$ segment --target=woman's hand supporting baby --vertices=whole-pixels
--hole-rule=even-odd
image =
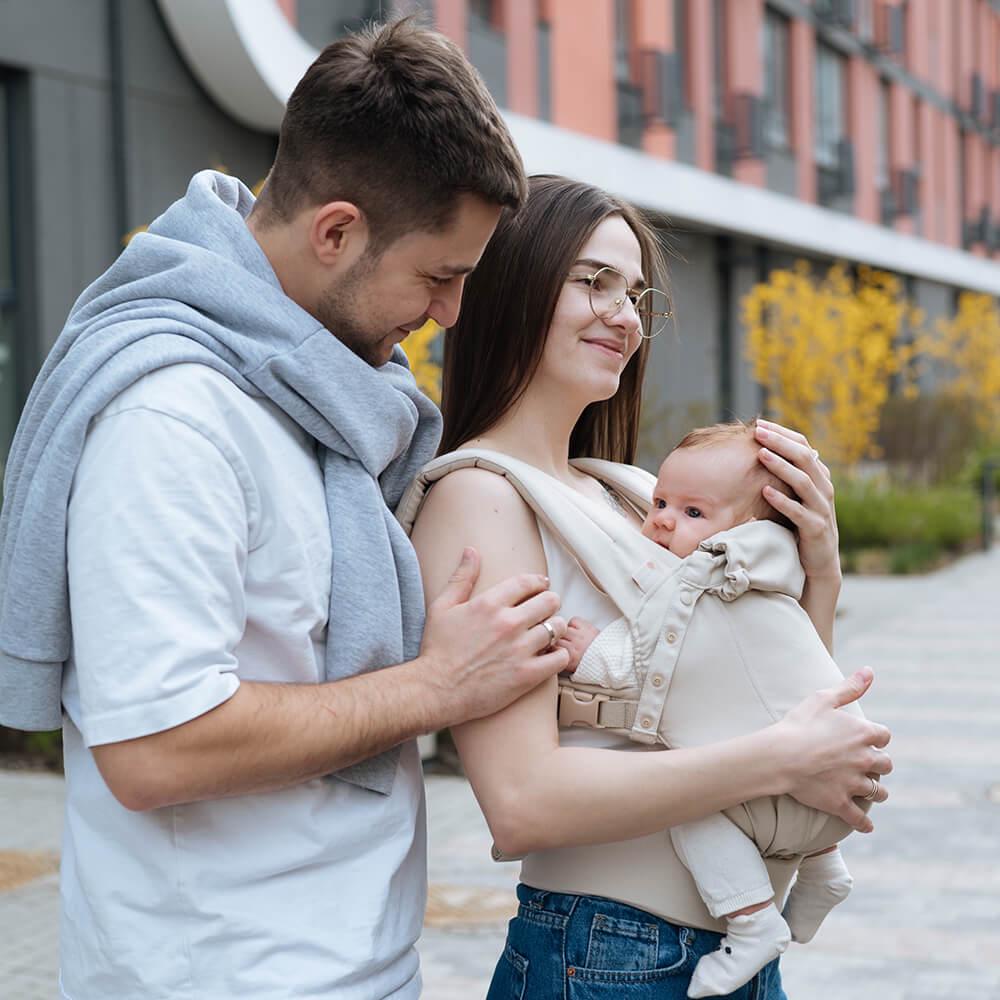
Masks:
[[[865,695],[873,680],[873,672],[867,667],[854,673],[838,686],[817,692],[787,714],[772,730],[781,741],[792,767],[792,774],[782,780],[783,790],[804,804],[839,817],[860,832],[871,832],[874,824],[857,802],[868,796],[872,786],[868,776],[876,780],[892,771],[891,759],[882,749],[891,741],[887,727],[837,710]],[[888,798],[888,792],[880,785],[871,801],[882,803]]]

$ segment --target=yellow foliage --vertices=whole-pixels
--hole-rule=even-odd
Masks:
[[[410,334],[402,344],[419,388],[436,403],[440,403],[441,395],[441,366],[433,360],[432,349],[434,342],[442,330],[433,320],[428,320],[422,327]]]
[[[878,453],[875,444],[881,410],[889,397],[893,376],[906,376],[915,351],[914,344],[903,343],[899,335],[904,326],[923,319],[901,295],[901,281],[889,273],[861,266],[856,280],[838,263],[823,276],[814,276],[808,263],[800,260],[792,270],[773,271],[768,281],[755,286],[742,302],[747,332],[747,353],[755,378],[767,391],[768,410],[776,420],[803,431],[831,464],[847,466]]]
[[[939,320],[934,334],[924,338],[923,349],[943,367],[946,392],[971,402],[979,429],[988,434],[996,434],[1000,424],[1000,306],[995,298],[985,293],[963,292],[959,297],[958,310],[952,318]]]

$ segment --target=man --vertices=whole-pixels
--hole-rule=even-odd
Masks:
[[[548,649],[565,628],[543,577],[518,577],[469,601],[479,569],[471,550],[424,620],[416,558],[389,509],[436,445],[440,417],[415,387],[396,345],[428,319],[450,327],[458,314],[464,277],[475,267],[502,209],[516,210],[526,194],[521,162],[492,99],[461,53],[443,37],[405,20],[331,44],[310,68],[290,99],[273,168],[257,204],[237,181],[207,172],[80,298],[35,387],[12,450],[3,516],[0,715],[26,728],[63,709],[67,804],[62,874],[61,991],[70,1000],[417,997],[420,983],[416,952],[426,884],[423,790],[414,736],[494,712],[566,665],[565,653]]]

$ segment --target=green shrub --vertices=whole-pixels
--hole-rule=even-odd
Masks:
[[[907,488],[849,481],[838,486],[837,511],[842,550],[848,553],[863,549],[880,548],[905,551],[899,556],[899,565],[908,565],[931,553],[954,552],[970,546],[979,538],[981,519],[979,495],[971,489],[961,487]]]

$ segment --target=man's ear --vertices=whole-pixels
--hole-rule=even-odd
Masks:
[[[336,266],[351,263],[362,256],[368,241],[368,227],[364,214],[355,204],[345,201],[334,201],[320,206],[314,211],[309,228],[309,239],[310,245],[319,262],[326,266]]]

